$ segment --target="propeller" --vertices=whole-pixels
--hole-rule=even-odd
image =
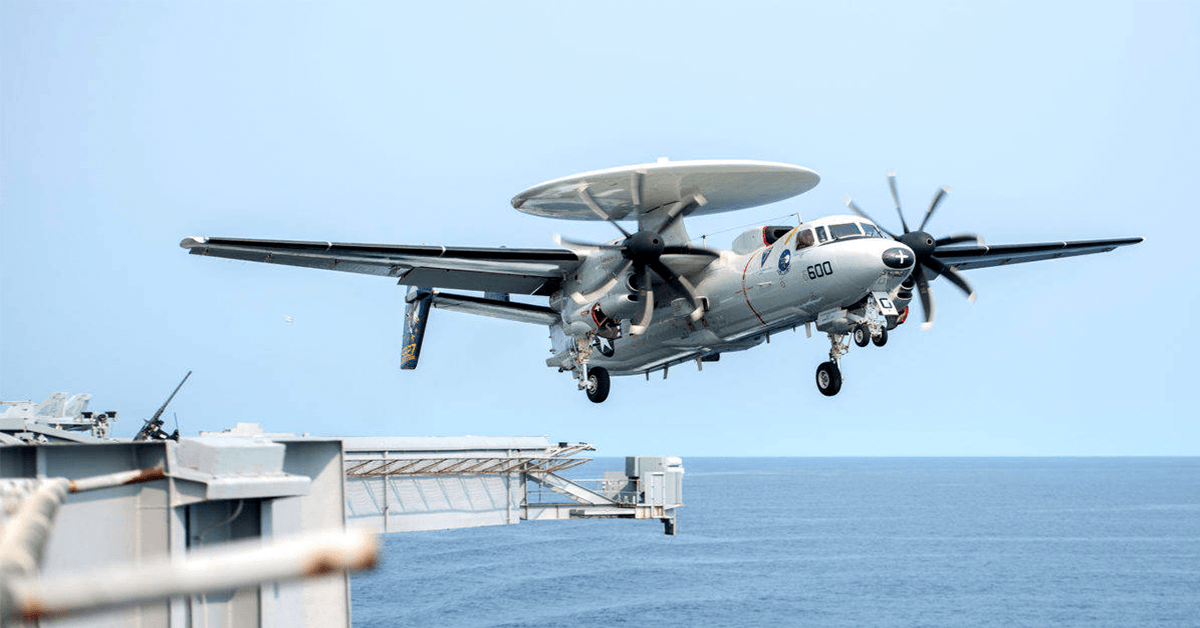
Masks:
[[[570,296],[576,303],[583,304],[596,300],[611,291],[629,269],[633,269],[631,285],[637,287],[639,300],[643,301],[643,308],[637,319],[631,322],[630,333],[635,336],[644,333],[651,321],[654,307],[654,296],[651,273],[658,275],[662,280],[684,296],[692,308],[690,318],[697,321],[703,314],[703,309],[693,286],[687,279],[675,271],[660,258],[664,255],[686,255],[717,258],[720,254],[707,249],[685,245],[666,245],[662,235],[688,212],[707,203],[706,199],[699,193],[690,195],[667,211],[665,220],[656,228],[649,228],[643,219],[645,212],[639,211],[638,219],[639,231],[630,233],[619,225],[615,219],[594,201],[586,187],[579,190],[579,198],[600,218],[611,223],[625,236],[619,244],[602,244],[569,240],[556,235],[555,242],[570,248],[600,251],[619,251],[625,261],[607,280],[587,293],[575,292]]]
[[[925,320],[921,329],[928,329],[933,325],[935,304],[929,281],[939,276],[943,276],[962,291],[972,304],[976,301],[976,292],[959,272],[936,257],[939,247],[971,242],[983,245],[983,239],[976,234],[964,233],[936,239],[924,230],[936,209],[950,191],[949,187],[943,186],[935,194],[918,228],[914,230],[909,228],[902,210],[897,189],[895,171],[889,171],[887,175],[889,188],[904,231],[898,236],[884,228],[857,206],[848,195],[844,202],[851,211],[872,222],[888,235],[912,249],[917,259],[911,276],[916,285]]]

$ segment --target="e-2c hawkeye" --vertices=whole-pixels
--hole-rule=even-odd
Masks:
[[[902,212],[894,174],[887,177],[902,229],[890,232],[846,198],[851,214],[830,216],[792,226],[767,225],[744,231],[726,251],[697,246],[684,228],[687,218],[760,206],[796,196],[817,186],[819,175],[806,167],[748,160],[661,161],[590,172],[544,182],[520,192],[510,203],[520,211],[549,218],[608,221],[621,235],[609,242],[589,243],[554,237],[561,248],[545,249],[390,245],[189,236],[180,244],[192,254],[385,276],[409,287],[401,369],[416,368],[431,307],[548,326],[552,343],[546,365],[571,374],[590,400],[599,404],[609,396],[611,376],[647,374],[684,362],[714,362],[723,353],[756,347],[776,332],[803,326],[828,335],[829,357],[816,368],[816,387],[826,396],[836,395],[842,387],[841,362],[852,340],[857,346],[885,345],[889,332],[907,321],[912,300],[920,302],[924,328],[933,323],[935,308],[930,282],[941,276],[974,301],[975,293],[961,271],[1104,252],[1143,241],[1141,237],[1018,244],[987,245],[975,233],[935,237],[925,230],[949,189],[938,189],[918,226],[911,230]],[[537,302],[512,299],[513,295],[538,296]]]

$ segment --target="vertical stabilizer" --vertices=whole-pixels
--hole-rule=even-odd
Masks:
[[[35,415],[39,417],[62,417],[68,394],[64,392],[55,392],[48,396],[42,403],[38,405],[35,411]]]
[[[402,358],[401,369],[411,370],[417,367],[428,317],[432,303],[433,293],[431,288],[413,286],[409,288],[406,298],[406,313],[404,325]]]
[[[72,396],[67,402],[64,412],[64,416],[72,418],[82,416],[83,412],[87,410],[90,401],[92,397],[90,394],[83,393]]]

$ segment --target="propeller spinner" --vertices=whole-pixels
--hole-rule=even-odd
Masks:
[[[966,294],[969,301],[973,303],[976,299],[975,291],[960,273],[937,258],[936,254],[940,247],[968,242],[984,243],[981,237],[974,234],[959,234],[937,239],[924,230],[930,219],[950,189],[944,185],[937,191],[931,202],[919,227],[913,231],[908,227],[901,206],[897,189],[895,171],[889,171],[887,176],[889,188],[904,231],[898,236],[887,230],[863,211],[847,196],[844,202],[850,210],[874,223],[887,234],[911,248],[918,259],[911,276],[917,286],[925,321],[922,325],[923,330],[931,327],[934,319],[934,299],[928,282],[939,275],[943,276]]]

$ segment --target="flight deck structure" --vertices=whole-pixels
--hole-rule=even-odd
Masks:
[[[585,518],[658,519],[673,536],[677,509],[682,506],[682,462],[675,457],[629,457],[624,469],[588,481],[573,477],[594,447],[584,443],[552,442],[544,437],[363,437],[329,438],[265,433],[254,423],[238,423],[233,429],[174,440],[125,440],[106,437],[115,413],[86,414],[86,399],[64,403],[65,397],[37,407],[23,403],[0,415],[0,619],[1,626],[327,626],[350,625],[349,570],[371,566],[377,551],[376,534]]]
[[[551,442],[544,437],[465,437],[344,437],[346,457],[347,523],[381,532],[394,532],[514,524],[522,520],[535,521],[594,518],[659,519],[668,535],[676,533],[676,509],[682,506],[682,461],[675,457],[627,457],[624,472],[607,472],[603,478],[586,479],[570,478],[562,474],[592,460],[578,455],[595,449],[587,443]]]

